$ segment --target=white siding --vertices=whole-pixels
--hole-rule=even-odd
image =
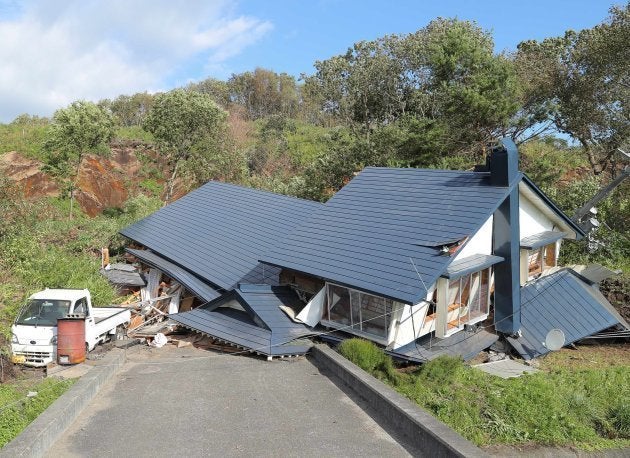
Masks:
[[[421,328],[422,328],[429,304],[423,301],[413,306],[405,305],[395,334],[395,338],[392,347],[394,349],[401,347],[412,342],[419,336]],[[413,317],[412,314],[412,308],[413,310]]]
[[[479,230],[477,233],[475,233],[465,246],[459,251],[455,257],[454,261],[477,254],[485,254],[490,255],[492,253],[493,217],[492,214]]]
[[[519,209],[520,229],[520,239],[542,232],[554,230],[554,222],[539,209],[535,206],[533,202],[520,193],[519,199],[520,203]]]

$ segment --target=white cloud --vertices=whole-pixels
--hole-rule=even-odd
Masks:
[[[7,122],[22,113],[49,115],[56,109],[78,99],[96,100],[121,94],[163,88],[168,77],[191,62],[203,62],[206,69],[223,66],[226,61],[257,41],[272,29],[272,24],[253,17],[237,15],[228,0],[190,0],[186,2],[146,0],[138,1],[113,0],[35,1],[16,9],[13,2],[0,1],[0,121]]]

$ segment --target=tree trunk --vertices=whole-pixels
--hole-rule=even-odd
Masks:
[[[83,154],[80,154],[76,170],[75,175],[71,183],[70,196],[70,208],[69,219],[72,220],[73,218],[73,212],[74,194],[74,190],[75,190],[81,165],[82,164]]]
[[[582,145],[585,151],[590,165],[592,169],[594,175],[598,175],[603,171],[601,163],[597,159],[593,151],[587,141],[579,137],[578,140]]]
[[[177,160],[173,171],[167,182],[167,190],[164,201],[164,206],[167,205],[171,198],[173,194],[174,185],[178,170],[180,162],[181,161]]]

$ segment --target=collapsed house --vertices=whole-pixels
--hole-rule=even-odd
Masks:
[[[598,290],[596,284],[571,269],[558,269],[557,260],[562,239],[581,239],[586,233],[556,206],[529,178],[518,170],[518,152],[512,141],[505,141],[489,154],[486,166],[473,171],[378,168],[366,168],[324,204],[317,203],[223,183],[209,183],[120,232],[145,249],[128,251],[138,259],[174,278],[195,295],[202,307],[170,314],[170,318],[184,326],[240,348],[272,357],[305,353],[304,342],[291,342],[323,329],[322,337],[339,340],[355,334],[380,344],[394,357],[422,362],[446,353],[471,358],[503,337],[526,360],[549,352],[545,338],[551,330],[562,333],[565,345],[611,327],[630,328]]]

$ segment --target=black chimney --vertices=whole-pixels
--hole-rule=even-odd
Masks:
[[[494,213],[493,224],[493,253],[505,259],[494,266],[494,313],[495,329],[499,332],[510,335],[516,335],[520,328],[520,277],[519,272],[520,264],[519,195],[517,181],[520,177],[518,170],[518,151],[513,141],[509,139],[502,139],[500,144],[493,149],[487,159],[487,165],[490,172],[490,181],[493,186],[502,187],[512,187],[511,192]]]

